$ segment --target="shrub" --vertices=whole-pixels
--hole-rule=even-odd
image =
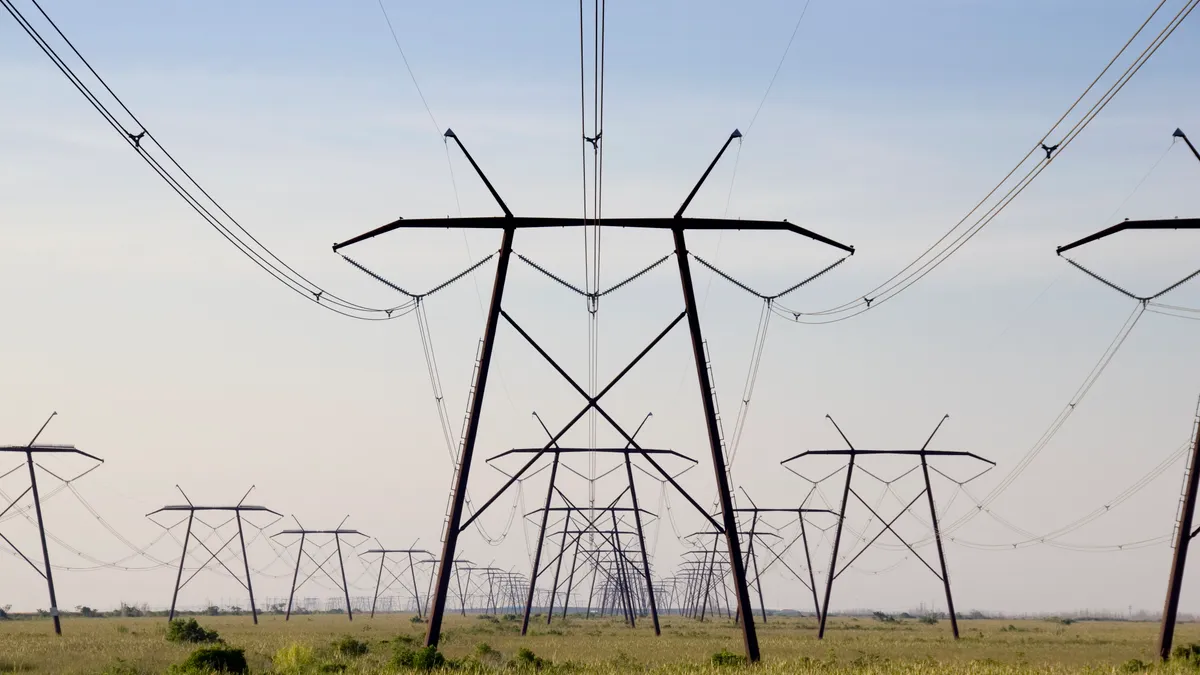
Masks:
[[[172,670],[176,673],[188,674],[193,673],[228,673],[238,675],[249,674],[249,669],[245,658],[244,649],[225,647],[205,647],[196,650],[181,664]]]
[[[392,666],[423,671],[428,671],[443,667],[446,663],[445,657],[432,646],[427,646],[415,650],[407,646],[397,646],[392,658]]]
[[[1144,662],[1139,659],[1134,658],[1123,663],[1120,667],[1120,671],[1132,673],[1142,672],[1150,669],[1150,664]]]
[[[873,618],[878,621],[886,623],[893,623],[898,622],[894,616],[876,610],[873,614]]]
[[[516,655],[512,660],[510,665],[515,668],[522,669],[532,668],[536,670],[540,670],[546,665],[546,661],[527,648],[523,647],[518,650]]]
[[[1181,661],[1195,665],[1200,665],[1200,644],[1194,643],[1184,645],[1176,646],[1172,652],[1171,659]]]
[[[271,659],[274,671],[280,673],[303,673],[314,664],[316,660],[314,649],[309,645],[298,643],[293,643],[277,650]]]
[[[728,666],[738,666],[745,665],[747,661],[745,656],[731,652],[726,649],[722,650],[711,655],[711,662],[713,666],[721,667]]]
[[[920,623],[928,625],[935,625],[940,621],[937,617],[933,615],[926,615],[919,618]]]
[[[414,616],[410,618],[410,622],[415,624],[416,623],[424,623],[424,619],[422,617],[414,615]]]
[[[220,641],[219,634],[215,631],[205,629],[193,618],[185,620],[177,619],[170,621],[166,636],[168,641],[174,642],[197,643],[215,643]]]
[[[368,653],[369,649],[368,644],[351,636],[345,636],[334,642],[332,646],[336,655],[343,658],[356,658]]]

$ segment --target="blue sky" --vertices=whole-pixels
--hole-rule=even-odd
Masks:
[[[344,320],[283,291],[202,223],[144,167],[8,19],[0,22],[0,232],[0,304],[9,329],[0,339],[0,420],[3,436],[19,442],[56,408],[50,440],[71,441],[109,460],[79,487],[118,528],[143,542],[158,534],[140,515],[174,498],[178,482],[196,499],[236,500],[251,482],[258,498],[311,524],[353,513],[351,523],[393,545],[436,545],[449,472],[412,317],[378,325]],[[858,247],[856,256],[787,303],[816,310],[856,298],[908,262],[957,221],[1053,123],[1150,12],[1149,2],[813,2],[759,116],[753,117],[799,15],[801,3],[614,3],[606,15],[605,214],[671,214],[733,127],[745,131],[690,208],[693,215],[788,219]],[[228,209],[284,259],[345,296],[385,305],[395,297],[330,254],[328,245],[397,217],[495,214],[495,205],[455,151],[453,188],[439,131],[453,126],[517,213],[577,215],[580,209],[578,7],[566,4],[386,3],[397,33],[438,124],[435,128],[412,85],[376,3],[49,3],[45,7],[147,126]],[[1200,49],[1195,26],[1186,22],[1084,134],[988,229],[915,288],[859,318],[825,327],[773,322],[734,477],[761,502],[795,499],[800,486],[777,462],[803,449],[838,445],[826,412],[866,446],[919,443],[942,413],[952,414],[940,442],[993,457],[1001,466],[971,491],[979,497],[1014,466],[1068,400],[1134,306],[1056,259],[1054,247],[1122,219],[1200,214],[1194,187],[1200,164],[1169,136],[1179,126],[1200,138],[1200,101],[1189,83]],[[1049,531],[1098,507],[1179,447],[1191,429],[1197,391],[1193,322],[1147,313],[1109,369],[1058,436],[995,506],[1004,517],[1032,531]],[[1039,547],[998,553],[949,546],[959,608],[1052,611],[1085,607],[1156,608],[1162,599],[1169,548],[1098,554]],[[510,332],[502,336],[481,455],[540,440],[529,411],[557,420],[575,412],[573,394]],[[680,334],[614,394],[614,414],[634,422],[653,409],[649,441],[704,459],[689,354]],[[408,286],[427,288],[497,248],[492,235],[438,232],[386,236],[354,248],[351,255]],[[451,419],[460,420],[492,270],[490,265],[427,303]],[[760,288],[783,288],[838,258],[811,242],[733,233],[691,238],[693,250]],[[697,268],[719,396],[731,426],[759,315],[757,301]],[[680,308],[677,282],[668,264],[604,304],[600,379],[615,371]],[[576,373],[586,368],[586,316],[582,303],[528,268],[514,267],[508,308]],[[1177,232],[1117,238],[1080,254],[1080,260],[1138,289],[1158,288],[1194,270],[1198,239]],[[1170,533],[1181,464],[1117,510],[1064,540],[1074,544],[1116,544]],[[892,571],[839,586],[833,607],[906,607],[937,601],[935,581],[912,559]],[[130,600],[165,603],[171,574],[159,571],[63,573],[63,596],[102,606]],[[613,283],[672,250],[663,235],[606,233],[602,277]],[[127,554],[66,494],[49,510],[61,537],[109,561]],[[583,279],[579,233],[519,235],[516,249],[578,283]],[[524,568],[521,535],[498,547],[467,540],[467,554]],[[1007,543],[1020,537],[981,516],[957,533],[966,541]],[[775,606],[803,606],[802,588],[780,575],[768,580]],[[234,596],[232,583],[213,575],[189,601]],[[659,536],[658,573],[671,569],[680,547],[667,530]],[[885,548],[863,557],[864,570],[887,568],[905,556]],[[703,461],[687,484],[707,499],[712,474]],[[481,467],[475,499],[499,483],[497,472]],[[11,600],[19,607],[42,606],[33,585]],[[1194,307],[1196,290],[1185,286],[1171,300]],[[1200,590],[1191,586],[1184,609],[1200,612]],[[24,520],[3,521],[27,542]],[[16,574],[20,561],[4,556],[0,568]],[[946,517],[970,507],[959,494]]]

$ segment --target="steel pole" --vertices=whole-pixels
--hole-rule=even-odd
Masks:
[[[615,515],[616,511],[610,511],[613,528],[612,534],[613,540],[615,570],[617,578],[616,582],[623,609],[626,613],[630,627],[636,628],[636,620],[631,597],[626,579],[626,568],[624,562],[624,553],[621,542],[618,525]]]
[[[851,484],[851,480],[855,462],[856,454],[852,451],[849,456],[847,474],[841,506],[839,513],[831,555],[830,568],[819,622],[818,639],[822,639],[824,635],[827,621],[832,587],[836,570],[837,559]]]
[[[767,618],[764,599],[763,597],[761,575],[758,567],[756,549],[754,540],[758,516],[758,512],[755,511],[753,517],[750,533],[749,554],[754,572],[758,597],[760,601],[760,609],[763,622],[767,623]]]
[[[926,494],[927,495],[936,547],[939,559],[949,615],[954,639],[959,639],[959,630],[952,597],[951,588],[944,552],[936,509],[931,486],[926,454],[922,450],[921,459],[921,465],[924,478]]]
[[[712,384],[708,374],[700,322],[695,297],[684,230],[681,225],[673,230],[675,247],[701,397],[703,404],[724,530],[739,609],[743,617],[742,630],[746,656],[749,662],[759,662],[760,653],[744,566],[737,534],[737,524],[731,497],[723,448],[717,423]]]
[[[348,589],[348,585],[344,565],[340,543],[340,535],[335,532],[335,540],[343,584],[343,588],[346,602],[346,607],[349,621],[353,620],[351,603]]]
[[[572,561],[572,566],[568,578],[566,592],[564,598],[562,617],[565,620],[567,616],[574,576],[577,569],[578,561],[578,555],[581,542],[581,536],[576,538],[575,543],[575,548]]]
[[[61,624],[52,574],[52,568],[49,556],[43,516],[42,512],[33,459],[32,452],[27,450],[27,462],[31,483],[31,488],[37,519],[44,563],[45,577],[47,582],[50,602],[50,611],[56,635],[62,636]]]
[[[599,574],[598,560],[593,566],[592,575],[588,598],[587,606],[585,612],[585,619],[590,619],[592,604],[595,592],[595,588],[596,580]]]
[[[298,580],[298,574],[301,558],[303,554],[303,548],[305,541],[306,533],[301,531],[301,537],[297,554],[295,570],[289,598],[287,610],[285,616],[285,622],[290,620],[290,616],[293,605],[295,590],[296,592],[296,584]]]
[[[713,582],[714,572],[719,544],[719,533],[714,533],[714,543],[711,560],[708,557],[706,550],[705,561],[708,565],[707,573],[703,590],[703,600],[700,613],[700,621],[704,620],[707,609],[708,600],[710,593],[713,597],[714,605],[716,605],[716,595],[713,591]]]
[[[625,456],[625,462],[637,532],[643,564],[643,569],[648,595],[650,610],[656,637],[661,635],[661,630],[653,584],[644,536],[643,527],[632,471],[631,459],[628,452]]]
[[[515,231],[514,227],[507,227],[503,231],[495,278],[484,335],[480,365],[474,385],[474,395],[459,463],[454,495],[446,527],[443,549],[437,572],[437,580],[429,620],[429,625],[425,641],[426,646],[437,646],[439,642],[443,617],[452,569],[467,491],[470,466],[475,448],[486,387],[499,320],[499,316]]]
[[[1165,661],[1170,657],[1188,549],[1192,536],[1193,511],[1196,503],[1198,485],[1200,485],[1200,475],[1197,471],[1197,464],[1200,460],[1200,422],[1198,420],[1186,482],[1184,501],[1179,519],[1174,554],[1158,643],[1158,652],[1161,659]]]
[[[174,588],[169,616],[169,621],[174,620],[177,599],[180,588],[188,544],[191,536],[191,531],[194,518],[194,510],[190,510],[181,557],[176,583]]]
[[[370,614],[370,618],[374,619],[383,572],[387,554],[381,552],[380,568],[377,580],[377,584],[372,603]]]
[[[567,530],[570,524],[572,511],[567,511],[564,519],[563,532],[560,547],[560,552],[556,559],[554,575],[549,593],[549,598],[547,604],[547,611],[546,624],[549,625],[552,620],[563,558],[564,558],[568,548],[567,539]]]
[[[804,546],[806,561],[810,578],[810,588],[812,595],[814,604],[815,614],[818,618],[821,616],[821,608],[817,594],[814,574],[804,520],[803,511],[799,513],[801,536]]]
[[[418,585],[415,575],[415,570],[412,559],[412,554],[411,551],[407,553],[411,579],[412,579],[415,604],[418,619],[422,618],[422,611]]]
[[[257,625],[258,621],[257,616],[257,610],[253,593],[252,584],[247,552],[245,545],[242,520],[240,514],[240,509],[235,509],[235,513],[238,527],[238,535],[241,548],[246,576],[246,583],[251,607],[253,624]]]
[[[551,502],[553,495],[557,470],[560,459],[560,452],[555,452],[552,460],[551,469],[539,536],[535,551],[526,603],[524,609],[521,630],[521,636],[526,635],[540,569],[540,562],[550,511]]]

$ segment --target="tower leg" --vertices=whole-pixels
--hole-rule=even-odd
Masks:
[[[370,618],[374,619],[379,594],[384,566],[387,554],[381,554],[379,574],[377,580],[377,585],[374,594],[370,614]]]
[[[850,489],[855,460],[855,456],[852,452],[849,457],[846,480],[833,543],[830,564],[830,568],[827,580],[823,603],[820,612],[820,617],[818,633],[818,639],[822,639],[826,628],[832,587],[836,571],[837,559]]]
[[[541,555],[546,535],[557,470],[561,454],[555,452],[552,460],[549,484],[547,491],[540,531],[534,557],[530,578],[530,583],[522,620],[521,635],[526,635],[535,594],[537,579],[539,575]]]
[[[412,552],[407,553],[408,558],[410,573],[413,585],[413,591],[416,610],[418,619],[422,618],[422,609],[416,577],[412,559]]]
[[[306,534],[302,531],[298,549],[293,581],[289,595],[289,599],[287,609],[285,616],[285,622],[290,620],[290,614],[293,606],[294,596],[296,589],[296,585],[298,578],[298,574],[301,558],[303,554],[303,548],[305,541]]]
[[[174,619],[178,594],[179,593],[187,550],[194,518],[194,511],[189,511],[189,515],[181,557],[177,578],[173,592],[171,605],[169,613],[169,621]]]
[[[352,608],[348,589],[348,585],[344,565],[340,543],[340,535],[335,533],[335,540],[341,573],[346,604],[346,608],[349,622],[353,620]]]
[[[474,385],[474,395],[459,463],[449,517],[447,521],[442,554],[436,573],[436,581],[425,644],[436,647],[440,639],[441,627],[463,513],[471,462],[475,447],[497,328],[515,229],[511,227],[504,229],[497,265],[497,269],[484,334],[480,365]]]
[[[50,604],[50,611],[56,635],[62,636],[61,624],[48,549],[43,517],[32,453],[27,451],[27,463],[30,476],[32,496],[34,502],[43,556],[45,576],[47,582]]]
[[[739,609],[743,618],[741,625],[746,656],[749,662],[759,662],[760,653],[744,566],[737,534],[737,521],[733,508],[724,453],[717,424],[712,384],[708,374],[700,324],[683,228],[673,229],[675,247],[701,397],[703,404],[716,481],[717,491],[733,580]],[[681,215],[686,202],[680,210]]]
[[[245,544],[242,521],[240,514],[240,510],[235,511],[238,528],[238,536],[241,547],[246,577],[246,584],[249,596],[253,622],[256,626],[258,622],[257,615],[257,610],[253,593],[251,576]]]
[[[1179,520],[1175,547],[1158,644],[1159,657],[1164,661],[1170,658],[1174,631],[1177,615],[1189,543],[1192,538],[1193,511],[1195,506],[1200,475],[1197,470],[1200,459],[1200,422],[1198,422],[1188,471],[1183,505]]]
[[[926,455],[922,452],[921,463],[925,484],[925,489],[928,500],[934,535],[942,576],[953,637],[957,640],[959,636],[959,630],[951,591],[951,587],[944,552],[936,509],[932,491]]]
[[[649,606],[656,637],[661,635],[661,631],[650,568],[645,541],[641,516],[633,478],[631,459],[628,453],[624,456],[638,538],[643,565],[643,570],[648,596]]]

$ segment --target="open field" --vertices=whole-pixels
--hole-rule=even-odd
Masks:
[[[962,621],[963,640],[952,641],[946,621],[931,626],[912,621],[887,624],[870,619],[835,619],[825,641],[815,640],[813,620],[774,618],[759,626],[764,663],[750,671],[764,673],[818,672],[913,673],[1086,673],[1129,672],[1121,667],[1132,658],[1150,662],[1157,626],[1151,623],[1085,622],[1068,625],[1046,621]],[[534,624],[527,638],[518,636],[519,621],[449,616],[442,649],[448,658],[465,660],[458,669],[476,672],[532,669],[508,663],[522,646],[546,660],[544,671],[589,673],[638,672],[676,673],[737,672],[741,668],[712,666],[710,656],[724,648],[740,653],[740,635],[729,621],[700,623],[678,617],[664,617],[662,637],[656,638],[646,623],[633,631],[610,619],[573,619],[565,624]],[[252,672],[319,672],[322,665],[354,673],[393,672],[388,662],[400,635],[419,641],[423,625],[412,623],[406,614],[347,620],[337,615],[304,615],[287,622],[274,615],[264,617],[256,628],[246,616],[199,617],[203,627],[217,630],[229,645],[245,648]],[[163,618],[71,619],[64,621],[64,638],[55,638],[48,620],[0,621],[0,673],[118,674],[161,673],[185,658],[195,646],[166,641]],[[370,652],[358,658],[338,658],[331,647],[332,641],[349,634],[369,644]],[[276,654],[297,643],[312,647],[315,655],[300,669],[272,661]],[[1183,624],[1178,632],[1177,645],[1200,641],[1200,625]],[[1198,672],[1188,665],[1178,664],[1154,668],[1154,672]],[[481,642],[495,652],[479,657]]]

